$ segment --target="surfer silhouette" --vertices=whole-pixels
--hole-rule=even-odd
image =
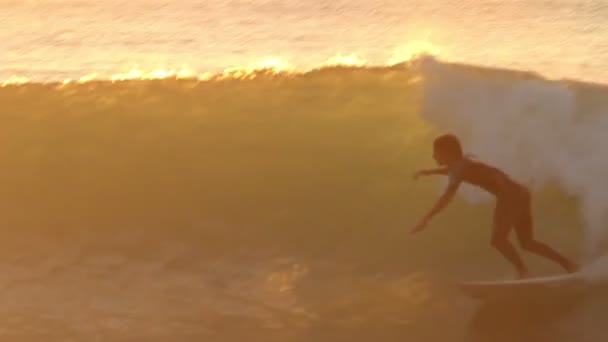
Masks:
[[[493,229],[490,243],[517,269],[519,279],[528,277],[528,270],[514,246],[508,239],[510,233],[513,229],[523,250],[549,259],[559,264],[569,273],[577,272],[577,265],[547,245],[534,238],[530,191],[524,186],[516,182],[500,169],[469,158],[463,155],[461,144],[458,138],[451,134],[444,134],[435,139],[433,145],[433,157],[440,168],[421,170],[414,174],[414,179],[429,175],[448,175],[449,182],[446,190],[431,209],[411,231],[412,234],[422,231],[431,219],[448,205],[453,198],[461,183],[465,182],[478,187],[490,193],[496,197],[496,202],[493,219]]]

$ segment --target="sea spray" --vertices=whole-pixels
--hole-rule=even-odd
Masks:
[[[608,183],[605,179],[608,168],[608,155],[604,149],[608,144],[608,116],[602,114],[604,104],[600,103],[591,108],[581,101],[570,83],[563,81],[550,81],[529,73],[509,73],[470,68],[438,62],[432,58],[426,57],[417,61],[416,65],[424,76],[424,97],[421,114],[426,119],[441,130],[452,132],[460,136],[466,149],[480,158],[505,170],[521,182],[536,190],[540,190],[549,183],[556,183],[569,195],[578,199],[585,226],[585,253],[588,260],[595,258],[602,254],[608,230]],[[478,192],[464,191],[465,197],[470,200],[479,200]]]

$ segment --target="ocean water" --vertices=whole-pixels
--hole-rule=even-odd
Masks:
[[[402,2],[393,1],[309,2],[267,1],[147,2],[1,1],[2,77],[8,81],[0,89],[0,279],[0,336],[10,341],[433,341],[596,341],[605,339],[608,225],[608,189],[605,182],[607,134],[608,88],[602,84],[602,1]],[[460,136],[468,153],[502,168],[533,190],[536,236],[581,263],[589,288],[583,293],[548,291],[485,304],[465,296],[453,285],[460,280],[512,278],[511,266],[489,245],[493,199],[471,187],[463,187],[454,202],[418,236],[407,233],[438,196],[446,181],[440,178],[412,180],[413,171],[432,165],[431,142],[437,134],[448,131]],[[535,276],[561,273],[559,267],[532,255],[523,254]],[[294,68],[275,63],[252,70],[268,58],[280,58]],[[191,69],[177,78],[170,70]],[[413,57],[415,51],[438,55]]]
[[[401,1],[395,0],[313,1],[273,0],[254,1],[242,0],[173,1],[153,0],[115,1],[51,0],[4,1],[0,2],[0,80],[15,76],[38,80],[76,78],[95,73],[100,77],[127,72],[136,68],[146,72],[159,69],[172,70],[188,69],[198,73],[222,71],[226,68],[262,63],[269,59],[279,59],[299,69],[309,69],[346,56],[376,66],[403,59],[420,50],[436,52],[445,60],[472,64],[532,70],[552,78],[573,78],[605,82],[608,46],[608,3],[602,0],[471,0]]]

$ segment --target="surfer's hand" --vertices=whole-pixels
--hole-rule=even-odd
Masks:
[[[416,172],[415,172],[413,176],[414,181],[415,180],[422,176],[427,175],[427,171],[425,170],[420,170]]]
[[[423,230],[426,226],[428,222],[427,220],[423,219],[415,226],[414,227],[410,232],[412,235],[417,233]]]

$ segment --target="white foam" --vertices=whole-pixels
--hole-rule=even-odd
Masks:
[[[429,58],[417,62],[424,76],[425,95],[422,114],[424,118],[442,130],[454,133],[461,137],[466,151],[473,153],[481,159],[506,170],[518,180],[537,190],[550,182],[555,182],[569,194],[579,199],[586,229],[586,251],[589,257],[598,255],[607,239],[608,215],[608,183],[605,178],[608,173],[608,113],[583,113],[576,93],[566,82],[550,81],[540,79],[506,78],[490,73],[481,74],[441,63]],[[469,199],[480,199],[475,193],[469,191],[464,194]]]

